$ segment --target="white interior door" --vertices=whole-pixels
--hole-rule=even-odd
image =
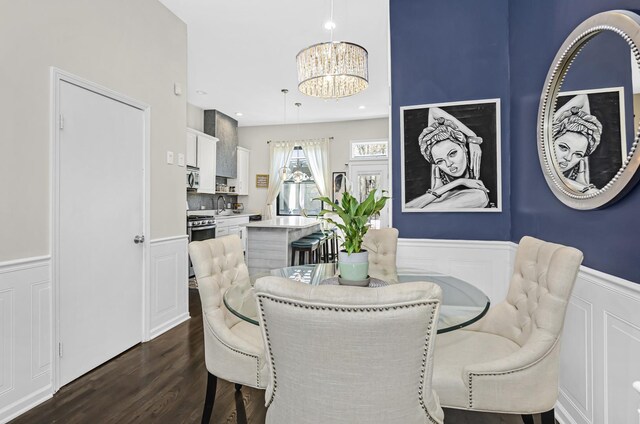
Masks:
[[[373,189],[389,191],[388,164],[388,160],[363,160],[361,161],[351,161],[349,164],[349,180],[352,186],[351,189],[353,196],[360,201],[363,201]],[[389,227],[389,213],[390,201],[387,201],[386,207],[382,210],[378,219],[373,219],[371,223],[372,228],[385,228]]]
[[[59,131],[59,155],[58,170],[59,192],[58,231],[56,255],[59,294],[58,298],[59,336],[61,355],[59,365],[59,385],[64,385],[141,341],[142,328],[143,243],[134,244],[134,236],[143,234],[144,192],[144,111],[61,80],[58,102],[62,120]]]

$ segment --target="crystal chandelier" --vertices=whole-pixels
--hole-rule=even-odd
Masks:
[[[333,42],[333,35],[333,0],[331,4],[331,19],[325,27],[331,29],[331,41],[312,45],[300,51],[296,57],[298,77],[298,88],[304,94],[315,97],[326,98],[337,98],[355,95],[368,87],[368,52],[364,47],[350,42]]]

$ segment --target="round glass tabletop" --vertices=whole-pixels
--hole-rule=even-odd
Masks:
[[[406,273],[398,274],[398,283],[418,281],[432,282],[441,287],[443,295],[438,324],[438,333],[443,333],[464,327],[482,318],[490,307],[490,300],[481,290],[466,282],[457,278],[443,274],[426,272],[418,273]],[[250,276],[248,280],[237,282],[227,289],[223,297],[225,305],[230,312],[242,319],[258,326],[258,315],[256,298],[253,286],[257,279],[266,276],[277,276],[291,279],[308,284],[319,284],[324,280],[335,276],[337,271],[337,263],[297,266],[278,269]]]

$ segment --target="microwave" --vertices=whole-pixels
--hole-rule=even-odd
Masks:
[[[187,190],[197,190],[199,187],[199,168],[193,167],[189,167],[188,165],[186,173],[186,184]]]

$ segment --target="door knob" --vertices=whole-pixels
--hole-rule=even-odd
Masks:
[[[139,244],[144,242],[145,238],[144,239],[144,235],[136,235],[133,240],[135,244]]]

